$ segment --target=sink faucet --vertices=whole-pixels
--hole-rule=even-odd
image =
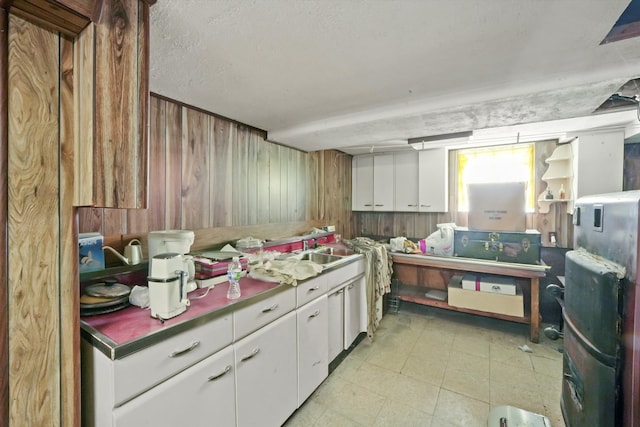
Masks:
[[[316,240],[314,239],[311,239],[307,240],[303,240],[303,250],[305,251],[309,249],[309,244],[311,241],[311,247],[314,248],[316,247]]]

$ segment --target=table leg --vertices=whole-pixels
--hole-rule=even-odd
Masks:
[[[539,305],[539,278],[531,278],[530,282],[531,300],[531,312],[530,335],[530,341],[535,343],[539,343],[539,330],[540,326]]]

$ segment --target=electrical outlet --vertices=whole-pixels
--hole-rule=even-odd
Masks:
[[[549,242],[554,245],[557,244],[557,237],[556,232],[549,232],[548,234],[549,238]]]

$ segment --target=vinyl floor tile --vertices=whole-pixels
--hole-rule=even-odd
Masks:
[[[496,406],[511,405],[548,416],[554,427],[564,427],[560,407],[562,372],[562,354],[556,350],[562,347],[562,340],[552,341],[541,334],[540,344],[531,343],[528,338],[530,328],[526,325],[424,307],[401,308],[400,313],[387,313],[373,339],[365,338],[341,363],[286,423],[286,427],[309,426],[319,427],[402,426],[439,427],[485,427],[490,409]],[[527,344],[533,353],[525,353],[517,347]]]

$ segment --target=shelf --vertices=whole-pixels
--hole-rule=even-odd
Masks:
[[[531,324],[530,310],[525,303],[525,317],[518,317],[506,315],[463,308],[452,306],[445,301],[440,301],[435,299],[427,298],[424,293],[430,289],[430,288],[420,286],[399,284],[398,299],[403,301],[415,303],[422,305],[435,307],[443,309],[494,318],[510,321],[518,323]]]

